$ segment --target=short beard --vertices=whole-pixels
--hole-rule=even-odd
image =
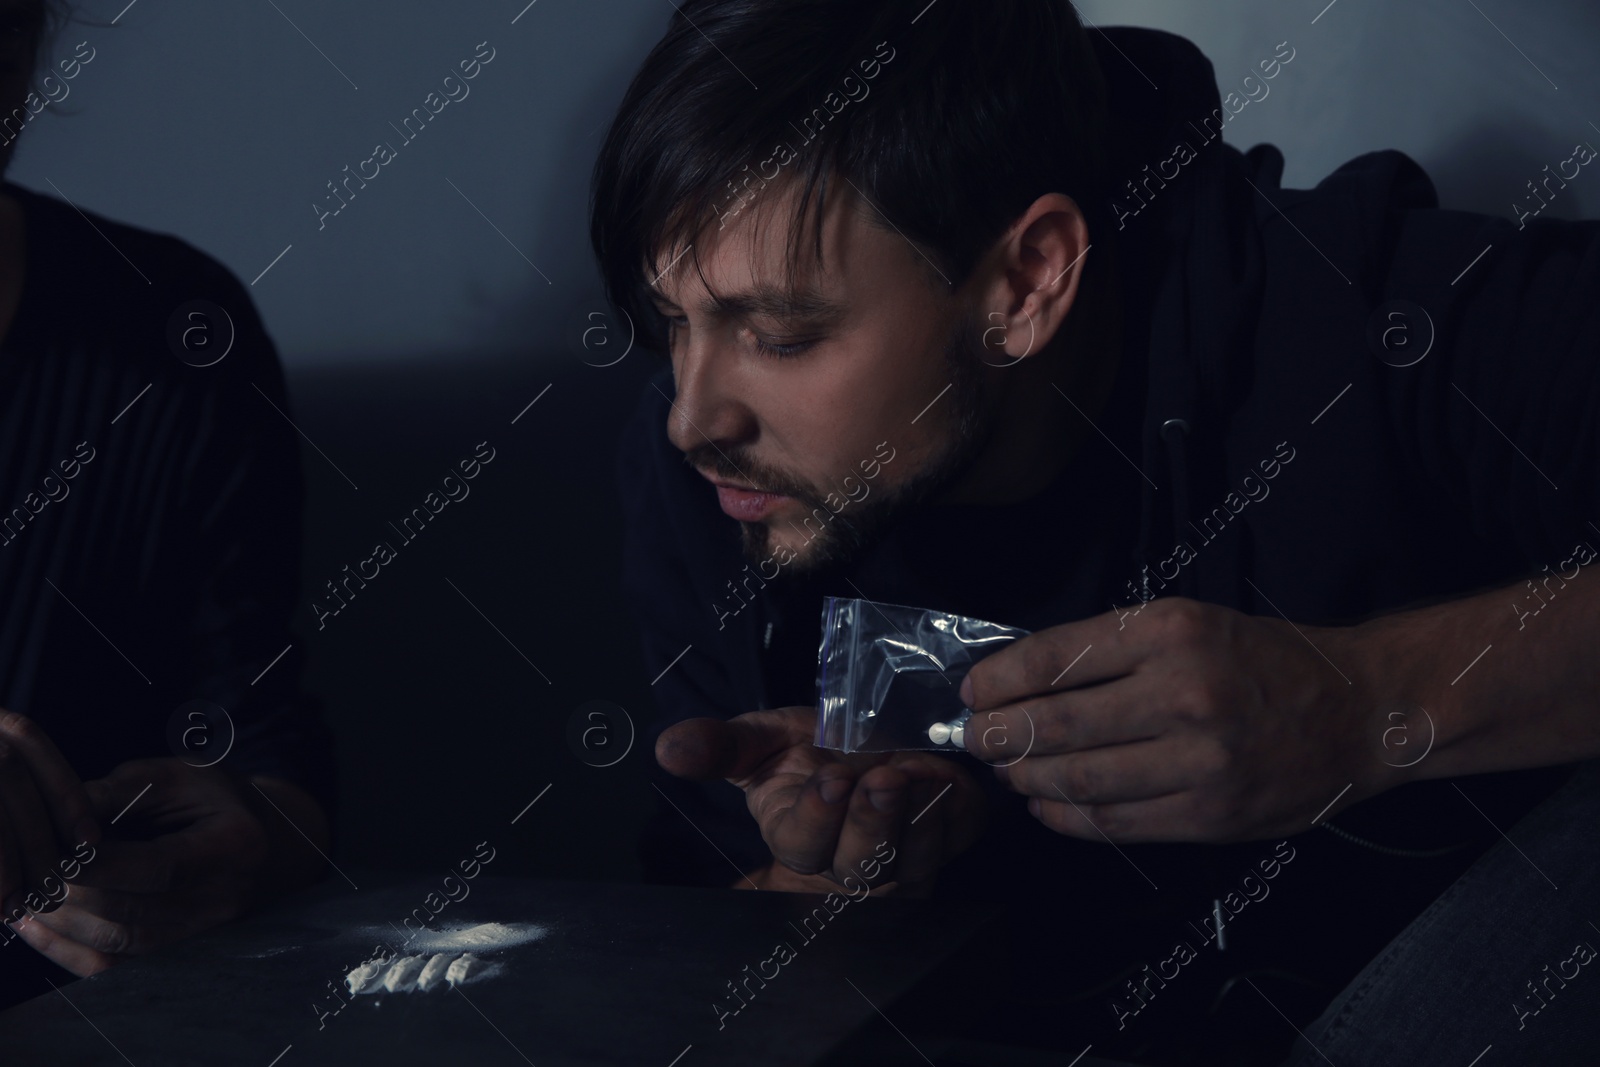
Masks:
[[[816,493],[791,485],[787,494],[808,507],[806,548],[779,569],[794,575],[809,574],[856,560],[891,525],[909,511],[935,497],[966,474],[991,443],[998,421],[986,403],[983,391],[983,336],[975,319],[964,317],[952,331],[945,348],[945,363],[950,379],[948,402],[953,408],[949,438],[938,457],[899,487],[870,494],[859,501],[848,501],[837,514]],[[777,561],[771,547],[771,530],[766,523],[741,523],[742,552],[752,564]]]

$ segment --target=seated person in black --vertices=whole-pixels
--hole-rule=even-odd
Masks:
[[[0,189],[0,710],[0,1001],[7,1005],[229,919],[278,893],[311,882],[323,868],[332,780],[330,746],[317,703],[298,691],[303,652],[286,629],[297,588],[303,488],[295,432],[287,422],[282,368],[244,288],[221,265],[177,239],[126,227],[7,182]],[[35,55],[47,30],[46,6],[37,0],[0,3],[3,114],[26,113]],[[6,163],[19,142],[12,131],[4,150]]]
[[[670,364],[646,389],[618,461],[627,522],[624,570],[661,713],[655,727],[663,804],[644,845],[647,873],[672,882],[828,893],[854,877],[955,901],[1004,900],[1007,1005],[992,1027],[1098,1055],[1166,1033],[1173,1058],[1201,1042],[1206,1012],[1246,1001],[1286,1050],[1295,1036],[1243,980],[1304,1023],[1524,814],[1600,753],[1593,646],[1600,590],[1590,572],[1600,512],[1600,226],[1443,212],[1417,164],[1392,151],[1357,158],[1310,191],[1280,189],[1283,157],[1268,145],[1242,154],[1220,136],[1244,97],[1219,92],[1209,63],[1185,40],[1150,30],[1085,31],[1066,2],[862,3],[708,0],[683,8],[626,93],[595,170],[592,239],[613,298]],[[1034,631],[977,665],[960,691],[976,722],[958,759],[921,752],[862,760],[813,747],[821,605],[826,594],[941,609]],[[1288,43],[1263,54],[1249,93],[1293,68]]]

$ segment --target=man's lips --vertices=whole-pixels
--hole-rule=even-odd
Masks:
[[[776,506],[789,498],[784,495],[747,488],[707,477],[717,491],[719,504],[726,515],[743,522],[759,522]]]

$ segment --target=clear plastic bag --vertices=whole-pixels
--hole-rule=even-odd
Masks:
[[[959,697],[960,684],[975,663],[1031,631],[996,623],[930,610],[850,598],[826,598],[818,665],[818,721],[815,745],[851,753],[916,750],[941,751],[963,748],[963,727],[971,714]]]

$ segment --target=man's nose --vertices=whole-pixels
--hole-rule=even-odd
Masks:
[[[710,444],[723,449],[746,442],[754,427],[753,413],[736,391],[732,367],[724,354],[695,337],[675,369],[676,396],[668,419],[668,438],[683,453]]]

